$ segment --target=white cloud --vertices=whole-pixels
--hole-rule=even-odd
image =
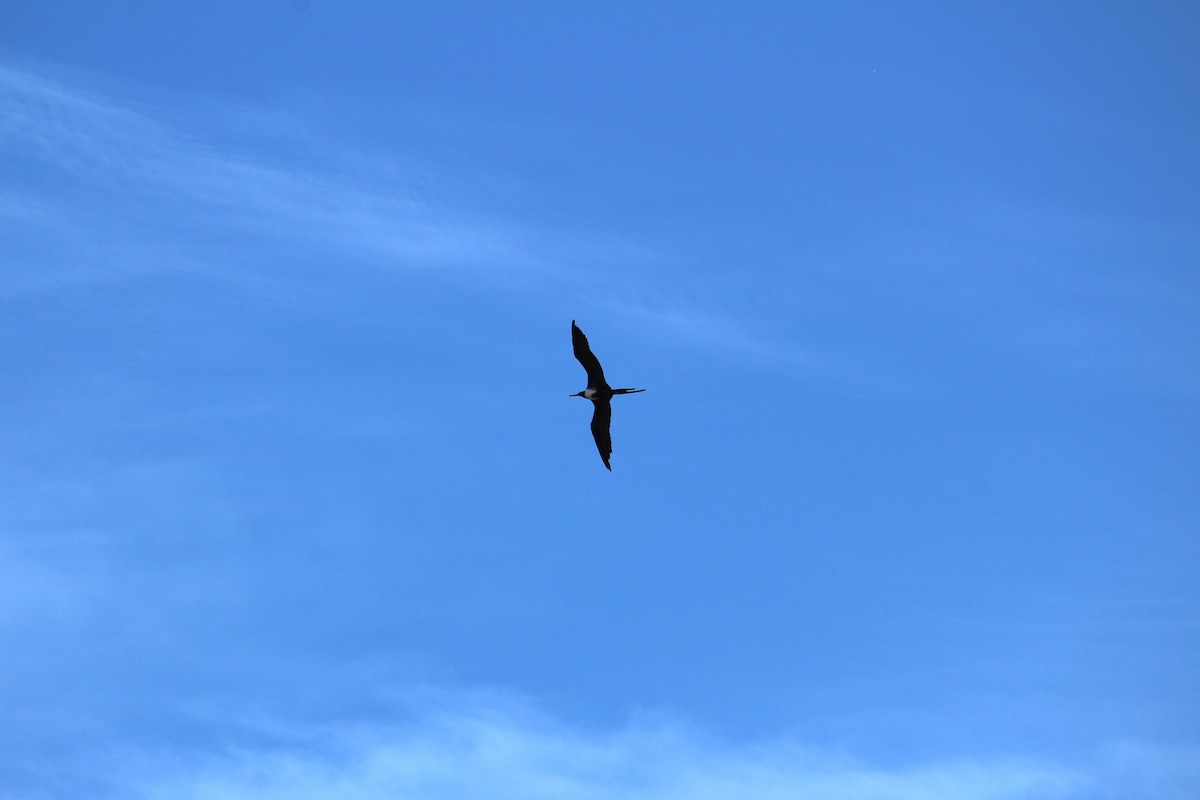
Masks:
[[[1087,782],[1078,772],[1055,765],[1012,759],[969,760],[880,768],[842,756],[810,750],[784,740],[745,745],[722,744],[684,727],[664,723],[631,725],[611,732],[587,732],[527,713],[477,711],[434,714],[409,727],[364,726],[293,733],[289,747],[234,750],[201,763],[160,764],[150,771],[139,766],[120,783],[137,797],[178,800],[302,800],[337,797],[345,800],[473,798],[583,800],[687,800],[812,798],[816,800],[1037,800],[1081,797]]]

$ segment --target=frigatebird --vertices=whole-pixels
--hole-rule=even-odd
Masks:
[[[574,354],[586,371],[588,380],[587,388],[583,391],[569,395],[582,397],[591,401],[594,407],[591,429],[599,453],[606,468],[611,472],[610,459],[612,449],[610,431],[611,409],[610,400],[615,395],[641,392],[645,389],[623,388],[612,389],[605,380],[602,368],[597,358],[592,352],[586,337],[573,320],[572,325],[572,338]]]

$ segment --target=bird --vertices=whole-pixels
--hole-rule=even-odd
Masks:
[[[582,397],[591,401],[594,407],[591,429],[597,448],[605,467],[611,472],[610,458],[612,451],[610,431],[611,411],[610,399],[615,395],[643,392],[646,389],[624,388],[612,389],[605,380],[602,368],[596,356],[592,353],[586,336],[572,319],[572,339],[574,355],[586,371],[588,380],[586,389],[568,396],[575,397]]]

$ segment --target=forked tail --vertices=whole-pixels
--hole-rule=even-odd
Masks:
[[[636,393],[645,391],[645,389],[625,388],[619,388],[617,389],[612,389],[611,391],[613,395],[621,394]]]

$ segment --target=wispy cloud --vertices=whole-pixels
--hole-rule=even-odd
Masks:
[[[1002,756],[884,765],[829,751],[810,748],[785,738],[738,743],[717,740],[691,727],[659,719],[636,721],[611,731],[575,728],[496,695],[475,695],[469,704],[447,703],[404,725],[360,724],[305,726],[257,723],[242,745],[204,756],[132,750],[113,751],[103,778],[113,796],[179,800],[296,800],[336,797],[348,800],[487,798],[578,800],[696,800],[811,798],[829,800],[1086,800],[1121,797],[1125,800],[1184,800],[1200,778],[1200,751],[1124,744],[1110,748],[1082,766]]]
[[[321,247],[393,268],[492,267],[536,266],[538,245],[524,240],[520,226],[422,202],[397,185],[373,185],[362,175],[335,174],[257,151],[264,141],[239,147],[221,142],[221,133],[174,108],[148,108],[11,67],[0,69],[0,86],[5,108],[0,134],[5,149],[74,184],[52,199],[55,206],[72,208],[71,223],[94,234],[87,224],[121,209],[127,214],[125,236],[146,240],[160,233],[188,230],[213,244],[222,242],[221,232],[237,231],[295,245]],[[7,217],[29,223],[29,209],[46,205],[44,181],[38,189],[12,190],[2,206]]]
[[[146,760],[127,753],[125,771],[114,782],[137,797],[206,800],[338,798],[369,800],[376,798],[517,798],[670,800],[816,798],[824,800],[1024,800],[1085,797],[1087,777],[1058,765],[1003,758],[884,767],[778,740],[736,745],[712,740],[694,729],[662,721],[634,723],[613,731],[584,731],[509,704],[430,713],[408,726],[354,726],[313,729],[275,729],[278,746],[235,749],[202,761],[161,760],[148,767]]]
[[[775,359],[792,363],[814,362],[811,357],[786,343],[770,340],[731,316],[697,308],[666,304],[659,305],[613,304],[614,310],[641,321],[670,335],[684,340],[700,342],[717,348],[770,360]]]
[[[699,344],[761,355],[785,352],[702,297],[680,298],[673,279],[655,269],[670,259],[647,244],[601,230],[560,231],[540,221],[495,211],[471,198],[437,195],[436,163],[422,163],[420,153],[364,153],[314,120],[235,107],[199,109],[202,101],[148,102],[133,90],[96,90],[87,80],[53,78],[25,68],[0,65],[0,151],[20,167],[0,198],[0,218],[9,226],[6,292],[140,275],[187,272],[215,278],[278,283],[298,280],[317,261],[334,274],[350,268],[465,277],[489,288],[497,285],[548,291],[577,303],[629,311],[628,316]],[[461,187],[471,182],[458,175],[443,182]]]

